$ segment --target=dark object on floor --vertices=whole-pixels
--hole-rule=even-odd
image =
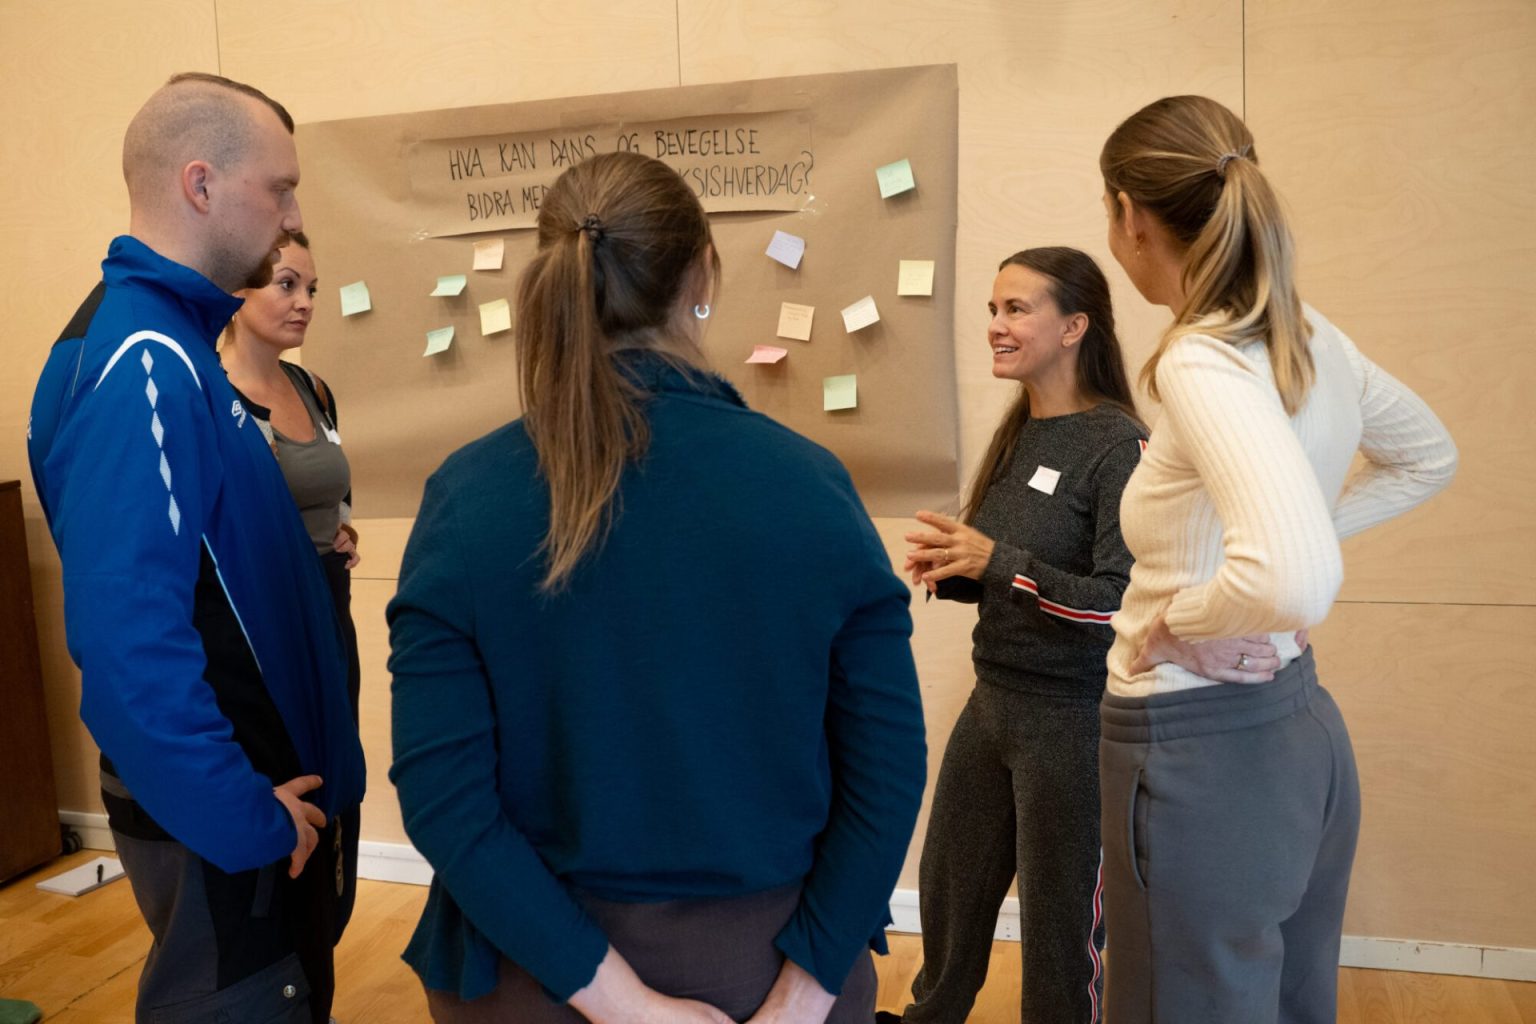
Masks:
[[[896,1013],[892,1013],[888,1011],[877,1011],[875,1018],[875,1024],[902,1024],[902,1016]]]
[[[5,999],[0,999],[0,1024],[34,1024],[42,1019],[42,1012],[38,1006],[28,1001]]]

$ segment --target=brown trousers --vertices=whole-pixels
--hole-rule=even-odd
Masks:
[[[784,960],[772,942],[798,904],[801,888],[797,885],[734,899],[673,901],[658,903],[614,903],[581,896],[582,905],[604,929],[612,945],[650,987],[669,996],[697,1000],[713,1005],[737,1021],[747,1020],[765,1000]],[[499,987],[483,998],[464,1002],[456,994],[427,989],[429,1009],[436,1024],[585,1024],[586,1018],[568,1005],[554,1002],[531,975],[507,959],[501,960]],[[827,1020],[827,1024],[866,1024],[873,1019],[877,980],[869,953],[859,955]]]

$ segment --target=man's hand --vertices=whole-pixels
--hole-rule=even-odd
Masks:
[[[319,788],[324,782],[317,774],[297,777],[274,788],[274,794],[292,816],[297,835],[296,845],[291,855],[290,878],[297,878],[318,842],[317,829],[326,827],[326,818],[322,811],[314,805],[303,800],[302,795]]]

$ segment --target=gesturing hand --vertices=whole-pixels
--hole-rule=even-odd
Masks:
[[[927,531],[915,531],[905,535],[905,540],[918,546],[907,553],[903,571],[910,573],[912,584],[925,584],[931,591],[939,580],[960,575],[979,582],[992,556],[995,543],[980,531],[942,514],[924,510],[916,513],[916,519],[934,529]]]
[[[315,774],[297,777],[274,788],[274,794],[292,816],[297,835],[296,845],[291,855],[290,878],[297,878],[318,842],[317,829],[325,827],[327,818],[318,807],[303,800],[302,795],[318,788],[323,784],[321,778]]]

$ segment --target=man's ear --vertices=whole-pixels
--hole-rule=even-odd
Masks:
[[[181,184],[184,198],[201,213],[207,213],[210,207],[209,186],[212,175],[212,167],[204,161],[192,161],[183,167],[181,174]]]

